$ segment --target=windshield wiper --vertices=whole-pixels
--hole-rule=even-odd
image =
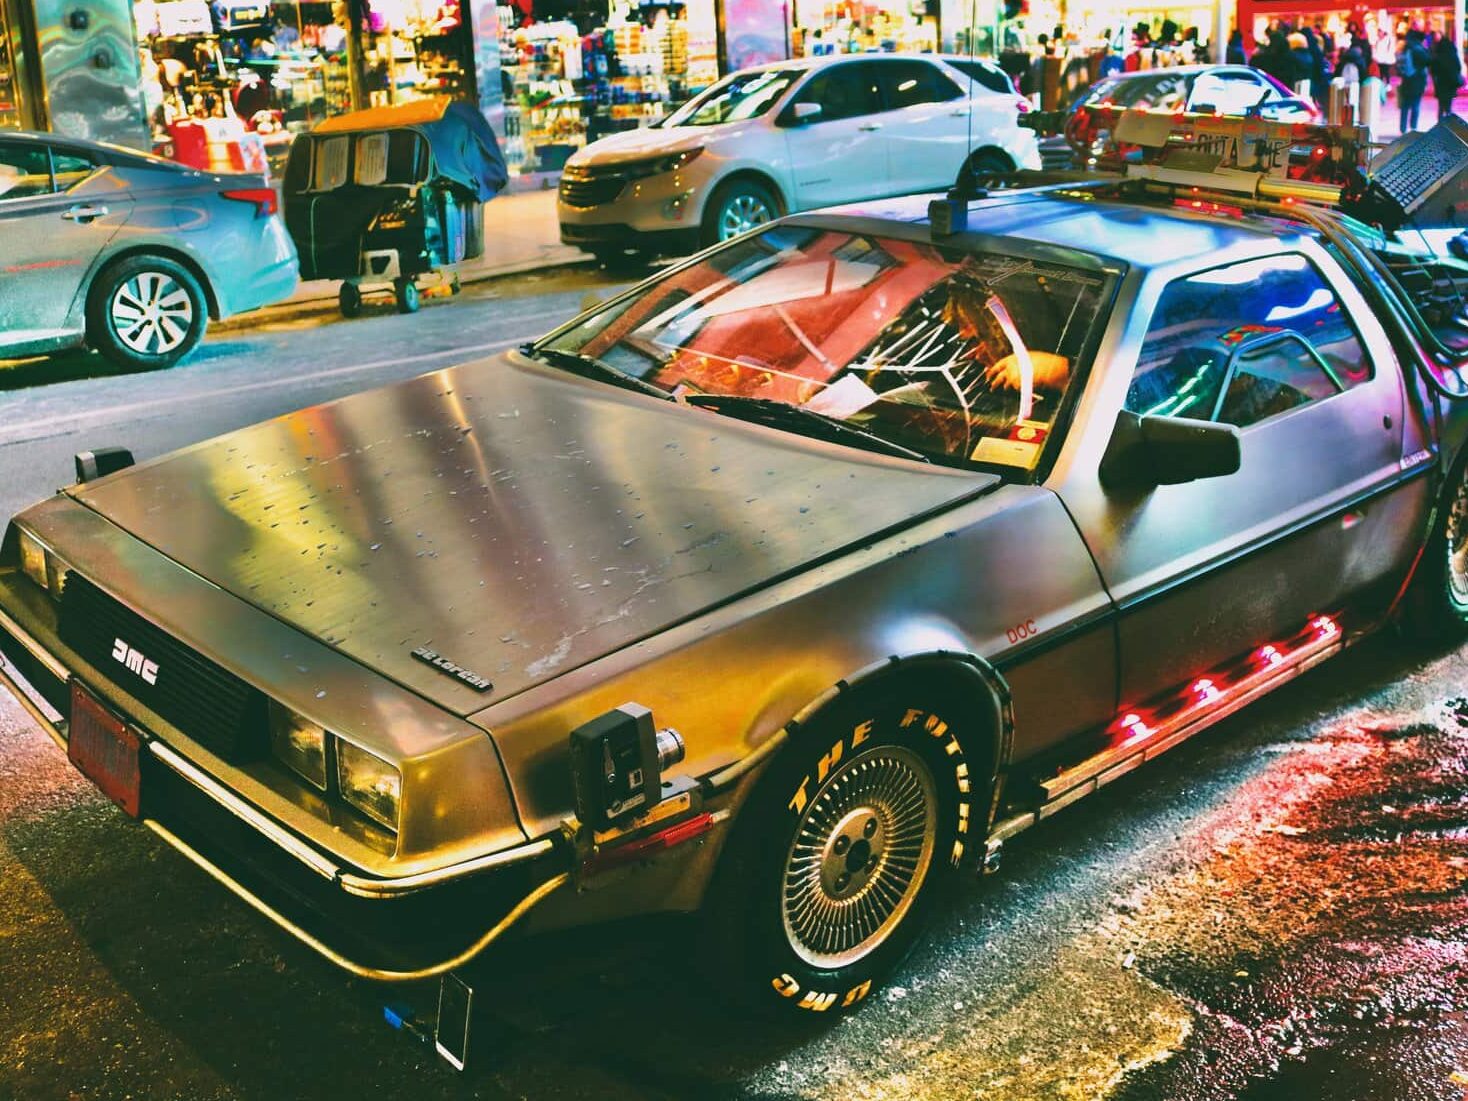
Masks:
[[[927,463],[931,461],[926,455],[830,416],[805,407],[769,398],[738,395],[690,394],[682,399],[687,404],[769,427],[792,429],[812,437]]]
[[[548,347],[538,347],[532,344],[525,344],[519,350],[530,358],[536,358],[581,377],[603,381],[625,388],[667,400],[671,398],[669,392],[654,384],[592,356]]]

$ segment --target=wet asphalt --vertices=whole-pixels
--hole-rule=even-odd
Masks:
[[[1380,634],[1010,843],[998,875],[962,879],[938,914],[935,931],[882,994],[851,1019],[798,1029],[733,1016],[696,962],[716,949],[696,923],[665,919],[538,938],[495,956],[479,978],[480,1022],[469,1075],[449,1073],[418,1041],[384,1024],[385,1001],[432,1012],[432,989],[384,990],[345,977],[265,924],[97,794],[17,707],[0,700],[0,1098],[276,1099],[333,1097],[687,1099],[998,1098],[1462,1101],[1468,1083],[1468,651],[1425,651]],[[182,367],[150,376],[105,373],[89,355],[0,366],[0,511],[8,514],[68,479],[73,451],[119,443],[146,457],[278,413],[520,342],[575,311],[585,292],[609,278],[584,272],[479,287],[406,318],[381,310],[351,323],[308,317],[219,334]]]

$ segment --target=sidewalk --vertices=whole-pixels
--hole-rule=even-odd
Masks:
[[[470,283],[531,271],[539,271],[592,261],[588,254],[560,243],[555,188],[502,194],[485,204],[485,247],[483,255],[458,267],[461,282]],[[249,327],[270,320],[336,308],[339,281],[330,280],[301,281],[292,297],[263,310],[238,316],[210,327],[215,331]]]

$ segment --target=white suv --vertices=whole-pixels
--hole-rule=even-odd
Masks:
[[[727,76],[654,127],[611,135],[588,146],[569,159],[561,181],[558,206],[562,240],[608,261],[630,250],[647,255],[684,252],[728,238],[785,213],[861,200],[951,188],[965,170],[980,174],[1041,167],[1035,135],[1016,123],[1028,106],[1002,71],[989,62],[954,56],[878,54],[824,57],[774,63]]]

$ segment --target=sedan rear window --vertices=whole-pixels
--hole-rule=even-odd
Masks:
[[[550,338],[545,347],[594,359],[688,401],[708,394],[792,405],[939,462],[1033,469],[1057,433],[1060,411],[1079,382],[1083,357],[1104,310],[1106,275],[997,251],[976,251],[919,241],[799,226],[779,226],[740,240],[641,289]]]

